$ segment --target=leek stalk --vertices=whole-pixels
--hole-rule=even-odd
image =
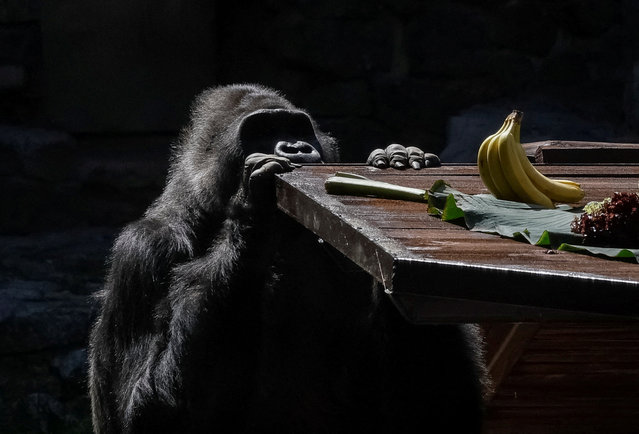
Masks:
[[[325,181],[325,189],[329,194],[342,195],[348,195],[374,197],[389,199],[404,200],[422,202],[428,202],[428,195],[426,190],[402,186],[379,181],[372,180],[363,176],[349,173],[339,172],[332,176]]]

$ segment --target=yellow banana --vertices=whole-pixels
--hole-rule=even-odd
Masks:
[[[515,110],[505,118],[501,127],[496,133],[489,136],[484,140],[478,151],[477,163],[481,179],[492,194],[501,199],[512,200],[534,203],[551,208],[554,202],[576,203],[584,198],[584,192],[578,183],[568,180],[556,180],[548,178],[540,172],[530,163],[520,142],[520,135],[522,112]]]
[[[556,182],[563,184],[581,188],[581,186],[579,183],[569,180],[565,180],[561,179],[557,180],[558,179],[552,179]]]
[[[580,201],[584,198],[585,193],[579,184],[571,181],[567,182],[564,180],[556,180],[550,179],[538,172],[532,165],[531,167],[535,172],[529,169],[524,166],[524,169],[535,185],[555,202],[560,203],[575,203]]]
[[[516,201],[520,199],[517,192],[513,189],[505,175],[505,169],[503,166],[499,153],[499,142],[501,135],[505,133],[503,132],[491,140],[487,152],[487,160],[491,178],[496,189],[496,193],[493,193],[497,198],[507,200]]]
[[[519,140],[519,134],[523,113],[519,112],[513,112],[513,137],[516,145],[514,149],[524,171],[538,190],[550,198],[553,202],[572,203],[578,202],[584,197],[584,193],[579,184],[572,181],[560,180],[555,180],[548,178],[536,169],[529,161]]]
[[[528,203],[534,203],[547,208],[554,208],[552,200],[535,186],[524,170],[517,152],[517,148],[521,148],[521,145],[515,141],[513,134],[508,129],[499,136],[497,145],[500,161],[504,176],[521,201]]]
[[[493,182],[488,164],[487,157],[487,151],[491,141],[494,138],[499,134],[506,128],[509,119],[506,119],[499,130],[495,133],[487,137],[482,143],[478,151],[477,162],[478,170],[482,181],[489,191],[495,195],[497,195],[498,191]]]
[[[519,199],[516,193],[511,187],[504,174],[503,167],[500,161],[499,152],[499,146],[498,142],[501,135],[510,128],[511,124],[510,120],[507,120],[506,126],[502,133],[495,135],[489,142],[486,153],[486,157],[489,175],[492,181],[494,191],[491,192],[499,199],[515,201]]]

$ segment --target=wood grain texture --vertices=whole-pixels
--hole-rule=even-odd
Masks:
[[[555,434],[598,433],[617,434],[636,433],[639,426],[639,363],[639,323],[556,323],[542,324],[526,345],[507,375],[499,381],[498,387],[488,405],[484,433],[489,434],[523,433],[528,434]],[[495,324],[485,324],[489,356],[492,347],[502,345],[505,341],[494,332]]]
[[[639,144],[635,143],[622,143],[554,140],[553,140],[534,142],[522,144],[530,160],[537,163],[550,164],[562,164],[571,163],[575,164],[612,163],[619,163],[624,164],[635,163],[639,163]]]
[[[428,215],[426,204],[422,203],[363,197],[329,195],[324,191],[324,181],[338,171],[350,171],[373,179],[410,187],[428,189],[436,180],[443,179],[453,187],[466,193],[486,193],[475,166],[451,165],[418,171],[381,170],[361,165],[336,166],[319,165],[305,167],[280,176],[277,182],[279,207],[335,247],[363,269],[385,284],[392,296],[405,296],[400,304],[415,314],[433,313],[433,309],[408,309],[407,300],[419,301],[417,295],[432,299],[458,300],[464,307],[457,310],[451,302],[439,303],[442,309],[447,305],[451,310],[451,320],[458,321],[471,302],[489,303],[490,308],[477,310],[467,321],[508,320],[512,321],[572,319],[584,320],[595,315],[621,315],[639,318],[639,268],[637,264],[551,250],[495,235],[468,231],[463,225],[442,221],[437,217]],[[639,179],[639,166],[592,165],[588,166],[539,166],[541,171],[555,178],[571,179],[581,183],[587,193],[583,202],[602,199],[615,191],[636,190]],[[563,318],[557,315],[557,309],[567,312]],[[445,320],[445,314],[438,313],[437,321]],[[418,317],[412,321],[423,322],[428,318]],[[503,312],[494,309],[500,304],[504,307]]]

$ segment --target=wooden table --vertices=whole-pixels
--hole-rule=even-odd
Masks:
[[[465,227],[446,222],[427,214],[427,205],[422,203],[326,194],[323,182],[337,171],[345,171],[396,184],[427,189],[438,179],[443,179],[459,191],[474,194],[487,192],[479,177],[476,166],[450,165],[418,171],[381,170],[361,165],[319,165],[304,167],[279,176],[277,183],[278,207],[337,249],[383,284],[387,292],[407,319],[415,323],[438,322],[475,322],[498,321],[513,322],[554,320],[583,321],[590,320],[639,319],[639,264],[617,261],[568,252],[555,251],[495,235],[469,231]],[[586,192],[585,201],[600,200],[615,191],[638,191],[639,165],[566,165],[539,167],[547,176],[579,181]]]
[[[486,193],[475,166],[450,165],[419,171],[380,170],[359,165],[305,167],[280,176],[277,183],[278,203],[281,209],[336,248],[385,285],[387,292],[407,318],[416,323],[461,321],[480,323],[486,340],[486,364],[495,389],[486,398],[485,434],[509,434],[515,432],[533,434],[634,433],[639,422],[639,321],[639,265],[566,252],[553,252],[527,243],[471,231],[427,214],[426,204],[347,196],[331,196],[324,191],[324,180],[338,171],[346,171],[397,184],[428,189],[437,179],[444,179],[455,188],[466,193]],[[599,200],[615,191],[637,191],[639,178],[639,166],[539,166],[542,172],[552,177],[572,179],[582,183],[587,195],[585,200]]]

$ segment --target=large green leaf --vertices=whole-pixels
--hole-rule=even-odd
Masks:
[[[469,195],[456,190],[440,180],[435,183],[429,192],[429,212],[439,215],[445,221],[461,219],[470,230],[498,234],[505,237],[524,239],[529,243],[561,250],[592,254],[615,258],[632,258],[639,260],[639,249],[633,248],[588,246],[584,244],[584,237],[571,232],[570,223],[583,212],[583,208],[572,208],[566,205],[561,205],[554,209],[548,209],[535,205],[497,199],[489,194]]]

